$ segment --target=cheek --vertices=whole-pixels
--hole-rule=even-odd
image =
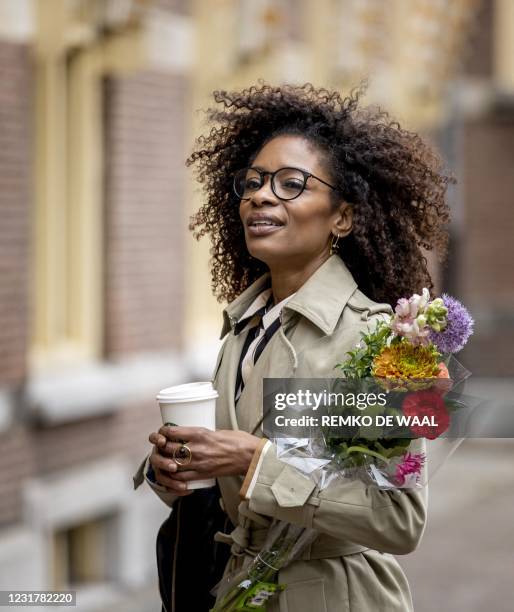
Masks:
[[[330,232],[331,223],[329,218],[326,214],[326,210],[317,212],[311,208],[305,208],[303,207],[290,213],[289,218],[289,226],[296,233],[302,235],[302,239],[317,240],[321,238],[325,239]]]

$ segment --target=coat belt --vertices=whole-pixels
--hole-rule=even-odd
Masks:
[[[256,556],[263,548],[272,520],[250,510],[246,504],[239,505],[240,524],[230,533],[217,532],[214,536],[215,541],[221,542],[231,546],[231,553],[237,557],[245,555]],[[320,536],[307,547],[298,558],[302,560],[317,559],[346,556],[362,552],[370,548],[333,538],[322,533]]]

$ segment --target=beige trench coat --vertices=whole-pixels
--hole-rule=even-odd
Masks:
[[[227,567],[226,575],[237,569],[259,551],[271,519],[277,518],[317,530],[321,534],[300,558],[279,572],[279,582],[288,584],[286,590],[268,604],[266,612],[407,612],[413,609],[408,583],[393,554],[408,554],[416,548],[424,531],[426,516],[427,490],[380,490],[356,481],[338,481],[321,491],[294,468],[277,459],[274,445],[265,453],[250,499],[242,501],[240,494],[244,476],[222,477],[218,479],[222,497],[221,503],[236,528],[225,540],[230,543],[233,555]],[[267,281],[269,273],[259,278],[225,309],[221,338],[226,337],[219,353],[212,380],[219,393],[216,425],[218,429],[241,429],[262,437],[262,379],[266,377],[330,377],[334,375],[333,368],[360,339],[360,332],[372,327],[393,309],[388,305],[373,302],[358,290],[356,282],[339,256],[333,254],[307,281],[287,303],[282,312],[282,326],[273,336],[260,356],[235,408],[234,393],[237,366],[246,334],[233,335],[233,326]],[[136,486],[143,480],[144,462],[135,477]],[[162,499],[171,506],[172,496],[157,490]]]

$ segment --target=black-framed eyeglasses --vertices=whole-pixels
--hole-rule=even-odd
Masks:
[[[308,179],[313,178],[323,183],[332,189],[336,188],[318,177],[304,170],[292,167],[287,167],[281,168],[273,172],[265,171],[250,167],[241,169],[235,173],[233,183],[234,192],[239,199],[244,200],[248,200],[263,186],[266,174],[271,176],[271,188],[275,196],[282,200],[291,200],[297,198],[304,190]]]

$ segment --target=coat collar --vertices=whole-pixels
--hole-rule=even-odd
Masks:
[[[324,262],[284,306],[284,320],[295,311],[308,319],[327,335],[332,333],[348,300],[357,288],[357,284],[349,270],[340,257],[334,254]],[[223,325],[220,338],[223,338],[232,329],[254,299],[264,288],[270,285],[270,273],[268,271],[256,280],[223,310]]]

